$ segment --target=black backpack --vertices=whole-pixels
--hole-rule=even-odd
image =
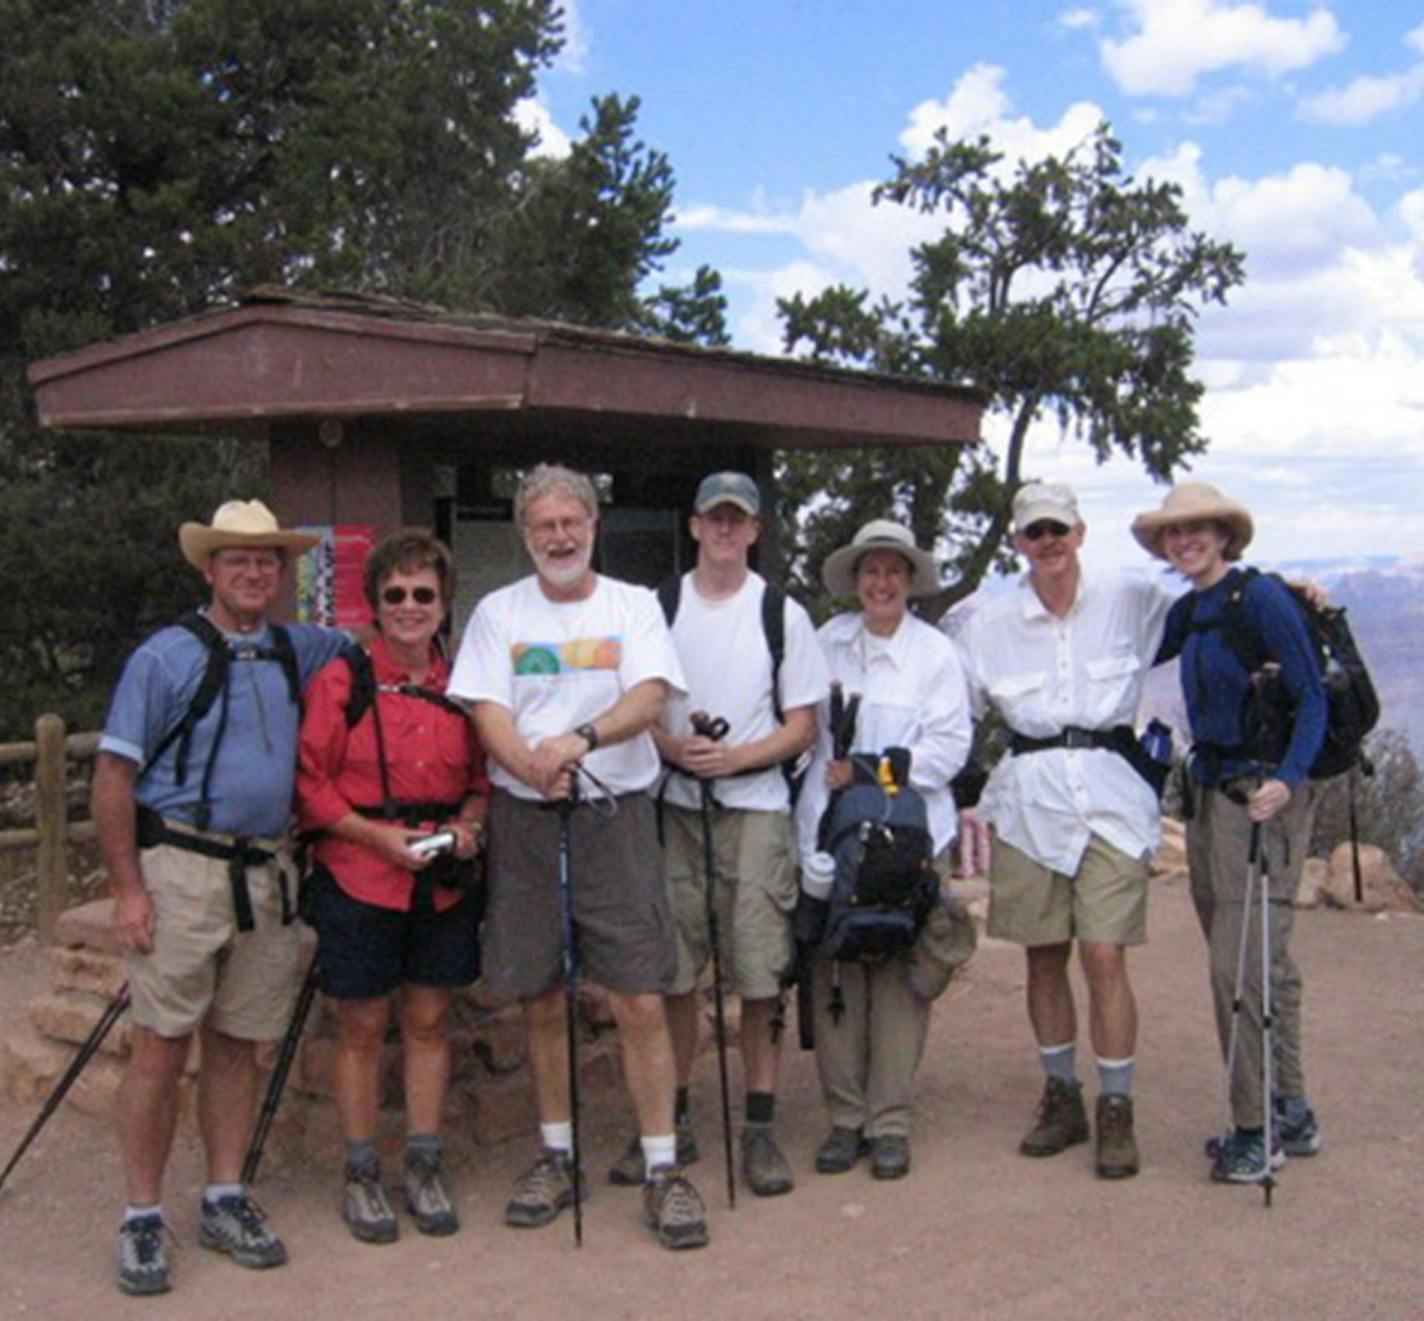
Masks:
[[[884,784],[868,758],[855,756],[856,781],[829,804],[822,825],[825,851],[835,860],[834,877],[817,953],[826,959],[878,962],[911,949],[940,889],[933,865],[933,846],[924,797],[908,783],[907,758],[901,761],[894,783]]]
[[[779,695],[779,676],[785,656],[785,616],[787,597],[784,589],[766,581],[762,598],[761,625],[771,661],[771,698],[774,716],[778,723],[784,723],[785,717]],[[660,583],[656,593],[669,629],[674,623],[680,606],[682,575],[673,575]],[[804,767],[799,774],[800,759],[794,758],[781,763],[781,770],[789,790],[793,808],[798,800]]]
[[[213,770],[229,719],[229,680],[232,661],[269,661],[279,663],[285,676],[291,701],[300,707],[301,683],[296,655],[288,631],[279,624],[269,624],[273,644],[267,648],[245,643],[232,647],[224,634],[204,615],[195,611],[176,620],[175,626],[185,629],[203,644],[207,652],[205,669],[187,709],[161,738],[144,763],[139,776],[147,773],[176,741],[175,781],[180,786],[186,783],[189,753],[195,728],[221,696],[218,726],[203,774],[199,801],[193,821],[199,830],[207,830],[211,815],[210,787]]]
[[[1321,748],[1309,771],[1311,780],[1329,779],[1364,763],[1363,742],[1378,722],[1381,708],[1369,671],[1352,634],[1343,606],[1316,607],[1302,590],[1273,574],[1267,575],[1287,588],[1307,629],[1325,687],[1328,706],[1327,726]],[[1285,754],[1294,720],[1294,704],[1261,639],[1249,628],[1242,600],[1252,580],[1263,575],[1253,568],[1234,570],[1218,625],[1197,625],[1193,621],[1197,593],[1187,595],[1182,630],[1202,631],[1219,625],[1226,643],[1245,670],[1253,676],[1242,721],[1247,747],[1264,762],[1278,763]]]

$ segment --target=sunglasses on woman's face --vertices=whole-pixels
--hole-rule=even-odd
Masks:
[[[408,594],[418,605],[432,605],[438,600],[438,593],[436,589],[426,586],[420,586],[410,589],[400,586],[392,585],[384,588],[381,593],[381,598],[384,603],[391,606],[399,606],[405,602]]]
[[[1069,526],[1054,520],[1038,520],[1023,529],[1022,534],[1028,541],[1036,542],[1046,535],[1050,534],[1059,538],[1067,536],[1071,530]]]

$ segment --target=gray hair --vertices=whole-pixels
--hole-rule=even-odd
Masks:
[[[563,465],[541,463],[522,476],[514,496],[514,516],[516,524],[522,529],[526,526],[526,517],[529,506],[541,499],[554,494],[563,494],[583,504],[590,518],[596,520],[598,516],[598,502],[592,483],[588,477]]]

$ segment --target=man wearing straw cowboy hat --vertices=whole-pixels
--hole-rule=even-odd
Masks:
[[[234,500],[220,505],[209,524],[186,522],[179,531],[180,549],[211,590],[208,605],[151,636],[128,658],[102,733],[93,786],[93,812],[113,892],[115,934],[125,953],[134,1022],[131,1051],[118,1097],[118,1125],[128,1203],[119,1236],[117,1285],[127,1294],[155,1294],[169,1288],[160,1195],[178,1109],[178,1086],[194,1034],[202,1036],[196,1111],[206,1153],[207,1181],[200,1208],[199,1241],[254,1269],[281,1265],[287,1252],[239,1181],[256,1089],[255,1042],[280,1037],[297,986],[298,950],[290,869],[280,842],[292,800],[301,686],[349,641],[344,634],[312,625],[275,626],[267,622],[290,554],[307,550],[318,538],[282,528],[262,502]]]
[[[971,614],[958,633],[977,707],[993,705],[1011,731],[1010,750],[991,775],[980,806],[993,831],[988,933],[1026,946],[1028,1010],[1046,1077],[1036,1123],[1019,1146],[1025,1156],[1050,1156],[1090,1137],[1075,1061],[1077,1018],[1067,969],[1075,937],[1089,990],[1090,1027],[1100,1084],[1096,1110],[1096,1172],[1104,1178],[1128,1178],[1139,1170],[1131,1087],[1137,1029],[1136,1006],[1127,972],[1126,949],[1146,940],[1147,862],[1159,843],[1158,794],[1135,767],[1136,743],[1132,728],[1145,675],[1157,650],[1171,596],[1159,583],[1122,576],[1101,579],[1084,574],[1078,555],[1086,531],[1073,490],[1064,484],[1037,482],[1022,486],[1013,502],[1014,547],[1030,566],[1016,590]]]

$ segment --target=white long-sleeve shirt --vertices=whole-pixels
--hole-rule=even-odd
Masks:
[[[859,612],[835,617],[817,630],[832,680],[840,680],[847,698],[854,692],[862,695],[852,750],[877,756],[888,747],[906,747],[911,755],[910,782],[924,797],[936,855],[954,841],[958,821],[949,782],[965,763],[972,740],[969,697],[960,660],[953,645],[942,633],[908,613],[893,636],[880,638],[865,629]],[[797,809],[798,846],[803,859],[815,851],[818,826],[829,797],[825,776],[832,750],[828,703],[821,703],[818,740]]]
[[[1062,619],[1048,612],[1025,576],[1014,591],[977,608],[954,631],[978,715],[991,704],[1011,730],[1029,737],[1051,737],[1069,726],[1098,730],[1134,723],[1146,674],[1156,654],[1173,594],[1159,581],[1122,574],[1093,579],[1084,574],[1072,607]],[[1000,838],[1054,871],[1074,875],[1093,832],[1135,858],[1155,850],[1160,840],[1160,809],[1153,791],[1121,755],[1109,749],[1057,749],[1001,758],[981,799],[981,813]]]

